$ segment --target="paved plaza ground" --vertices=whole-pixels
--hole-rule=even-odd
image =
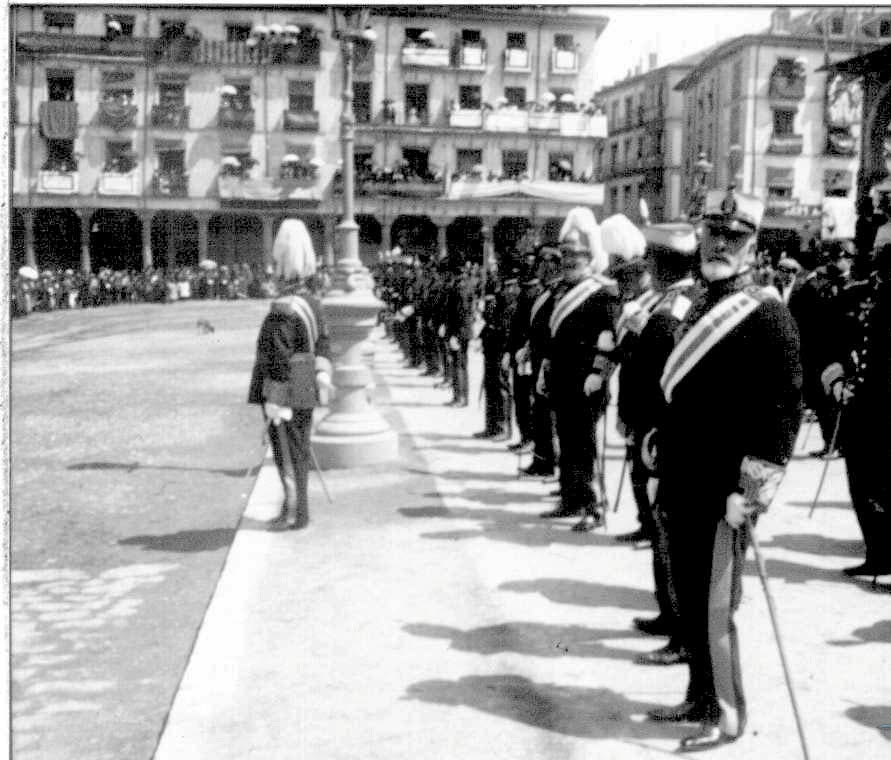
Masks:
[[[516,479],[517,459],[500,445],[470,438],[483,425],[476,399],[482,357],[471,353],[472,403],[466,410],[444,407],[448,394],[404,364],[389,342],[379,337],[374,363],[377,405],[400,435],[400,460],[384,466],[324,473],[335,503],[327,504],[315,475],[311,475],[312,524],[306,531],[270,534],[262,526],[281,503],[277,478],[268,458],[256,478],[253,466],[262,458],[255,411],[243,404],[255,333],[265,303],[160,306],[138,317],[115,308],[79,327],[40,314],[13,327],[13,724],[17,758],[88,758],[365,760],[651,758],[671,754],[689,727],[653,724],[642,717],[647,709],[682,699],[687,669],[638,667],[632,657],[663,642],[631,632],[631,617],[654,613],[649,551],[616,544],[611,537],[635,526],[628,488],[606,530],[586,535],[569,533],[570,521],[540,521],[552,483]],[[839,569],[860,560],[862,547],[848,499],[842,461],[833,461],[816,515],[807,518],[821,464],[802,453],[821,444],[813,431],[805,448],[803,435],[776,504],[758,526],[813,759],[883,759],[891,748],[891,683],[891,588],[843,578]],[[754,562],[749,564],[739,622],[750,716],[747,736],[708,757],[797,759],[801,754]],[[123,430],[136,424],[126,398],[167,388],[168,403],[139,411],[147,426],[124,447],[111,425],[102,436],[67,429],[83,386],[112,372],[116,380],[99,389],[109,395],[122,386]],[[182,408],[195,401],[187,375],[145,377],[144,362],[167,366],[167,343],[206,370],[208,405],[194,415]],[[608,493],[615,495],[622,456],[609,411]],[[129,489],[98,512],[87,497],[99,480],[99,493]],[[61,353],[67,367],[80,367],[77,384],[54,379]],[[194,330],[199,313],[217,326],[212,336]],[[164,446],[181,447],[183,439],[195,448],[178,452],[178,471]],[[50,483],[29,479],[28,470],[43,466]],[[147,350],[131,334],[141,330],[154,348]],[[41,407],[67,403],[65,416]],[[74,466],[104,461],[116,467]],[[45,427],[32,433],[34,415]]]

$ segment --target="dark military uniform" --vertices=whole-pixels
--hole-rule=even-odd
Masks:
[[[538,279],[525,281],[515,307],[510,317],[506,341],[505,350],[508,355],[512,382],[514,409],[520,436],[520,443],[524,444],[533,441],[532,412],[532,395],[535,375],[529,374],[528,363],[518,364],[516,354],[528,343],[530,331],[530,318],[532,306],[540,292]]]
[[[532,463],[524,472],[529,475],[549,476],[553,474],[555,461],[553,409],[549,395],[541,395],[535,388],[535,380],[539,375],[550,338],[549,322],[556,298],[554,288],[548,288],[538,295],[530,308],[529,323],[529,354],[533,383],[533,395],[531,415],[531,423],[534,446]]]
[[[510,413],[501,364],[501,359],[505,349],[506,337],[504,326],[506,306],[502,292],[486,294],[484,301],[483,314],[484,325],[480,333],[483,355],[483,388],[485,399],[485,429],[476,437],[500,437],[506,435],[509,426],[508,419]]]
[[[453,398],[451,404],[467,406],[469,393],[468,362],[468,348],[472,337],[475,299],[474,284],[469,276],[462,275],[456,279],[448,294],[446,332],[450,345],[450,350],[453,366]]]

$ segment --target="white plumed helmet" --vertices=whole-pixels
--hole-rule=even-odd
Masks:
[[[604,219],[600,226],[602,244],[607,254],[625,261],[629,261],[643,256],[646,248],[646,239],[638,227],[624,214],[618,213]]]
[[[609,258],[603,247],[600,228],[592,211],[586,207],[577,206],[570,210],[561,228],[558,239],[562,243],[586,248],[591,253],[591,263],[590,267],[593,274],[603,274],[609,266]]]
[[[283,221],[276,236],[273,246],[272,257],[276,264],[276,275],[281,277],[285,280],[305,279],[315,274],[316,270],[316,259],[311,238],[304,222],[298,219],[289,218]]]

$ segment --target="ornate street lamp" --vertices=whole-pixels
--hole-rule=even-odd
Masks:
[[[355,279],[349,284],[350,275],[366,272],[359,258],[358,227],[354,218],[354,159],[353,155],[355,120],[353,112],[353,70],[355,43],[362,41],[374,42],[378,36],[369,23],[370,12],[367,8],[345,7],[335,7],[330,9],[332,29],[332,37],[340,42],[343,65],[343,80],[341,126],[341,133],[343,196],[343,208],[342,219],[335,231],[337,258],[335,275],[339,285],[344,285],[350,290],[356,286]]]
[[[688,221],[695,224],[701,220],[704,214],[707,191],[707,178],[714,168],[712,164],[708,161],[704,152],[700,152],[698,160],[693,167],[694,174],[693,179],[694,183],[687,206],[687,213]]]

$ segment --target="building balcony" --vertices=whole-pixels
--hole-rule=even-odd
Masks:
[[[561,136],[573,136],[603,138],[607,137],[607,129],[606,116],[601,114],[593,115],[578,112],[574,113],[560,113],[559,128]]]
[[[803,99],[805,95],[805,87],[806,81],[804,77],[788,77],[775,75],[770,78],[768,90],[768,97],[773,101],[799,101]]]
[[[530,53],[527,49],[517,48],[509,48],[504,51],[503,60],[504,73],[531,73],[531,57]]]
[[[471,109],[459,108],[449,112],[449,126],[460,128],[473,128],[478,129],[482,128],[482,115],[483,113],[481,109]]]
[[[217,66],[222,65],[293,65],[319,67],[321,60],[321,42],[318,38],[290,44],[261,42],[252,46],[243,41],[222,41],[208,40],[202,41],[186,38],[179,38],[168,43],[161,49],[156,52],[155,62],[163,64],[187,63],[197,65]]]
[[[141,195],[141,191],[140,172],[135,169],[125,173],[111,172],[104,172],[100,175],[97,190],[98,195],[133,196],[137,196]]]
[[[800,135],[771,135],[767,152],[771,154],[780,155],[801,155],[803,148],[803,137]]]
[[[241,110],[229,107],[221,106],[218,112],[218,126],[223,129],[236,129],[248,131],[253,131],[255,123],[255,112],[253,108],[243,109]]]
[[[850,128],[846,127],[841,128],[835,127],[829,127],[827,137],[826,153],[829,155],[844,156],[852,156],[856,155],[859,148],[857,140],[851,132]]]
[[[414,180],[396,181],[368,180],[357,183],[357,194],[368,196],[382,196],[416,198],[436,198],[444,195],[445,187],[443,181],[430,181]]]
[[[138,108],[135,104],[125,103],[119,102],[115,100],[104,100],[99,102],[98,117],[98,123],[103,126],[106,126],[118,131],[135,127]]]
[[[181,130],[187,130],[189,126],[190,107],[186,106],[169,106],[153,105],[151,111],[151,125],[156,128],[161,128]]]
[[[530,114],[523,110],[518,110],[503,109],[496,111],[488,111],[484,120],[484,127],[486,131],[499,132],[527,132],[529,128],[529,122]]]
[[[63,171],[47,170],[38,172],[36,188],[36,192],[49,194],[68,195],[77,194],[79,190],[79,184],[78,173],[75,171]]]
[[[42,32],[18,32],[15,38],[16,50],[43,55],[70,55],[135,57],[142,58],[146,57],[155,40],[120,36],[114,39],[109,39],[104,36],[62,34]]]
[[[318,132],[320,128],[319,111],[297,111],[286,109],[283,116],[283,128],[287,131],[299,131]]]
[[[550,75],[578,75],[579,56],[577,50],[565,50],[556,48],[551,50]]]
[[[484,71],[487,64],[487,49],[480,46],[472,45],[464,45],[457,49],[457,68],[464,70],[469,70]]]
[[[561,113],[550,111],[536,112],[534,111],[529,113],[529,130],[541,130],[558,131],[560,128],[560,121]]]
[[[401,60],[402,66],[408,66],[430,68],[450,68],[450,52],[448,48],[444,47],[424,47],[410,44],[403,47],[401,53]]]
[[[160,197],[188,197],[188,175],[185,173],[173,173],[155,172],[152,178],[152,191],[155,196]]]
[[[263,177],[255,179],[236,176],[219,176],[218,181],[218,191],[221,201],[244,202],[301,202],[317,204],[330,194],[334,172],[334,167],[327,165],[319,167],[315,176],[299,179],[272,177]]]

